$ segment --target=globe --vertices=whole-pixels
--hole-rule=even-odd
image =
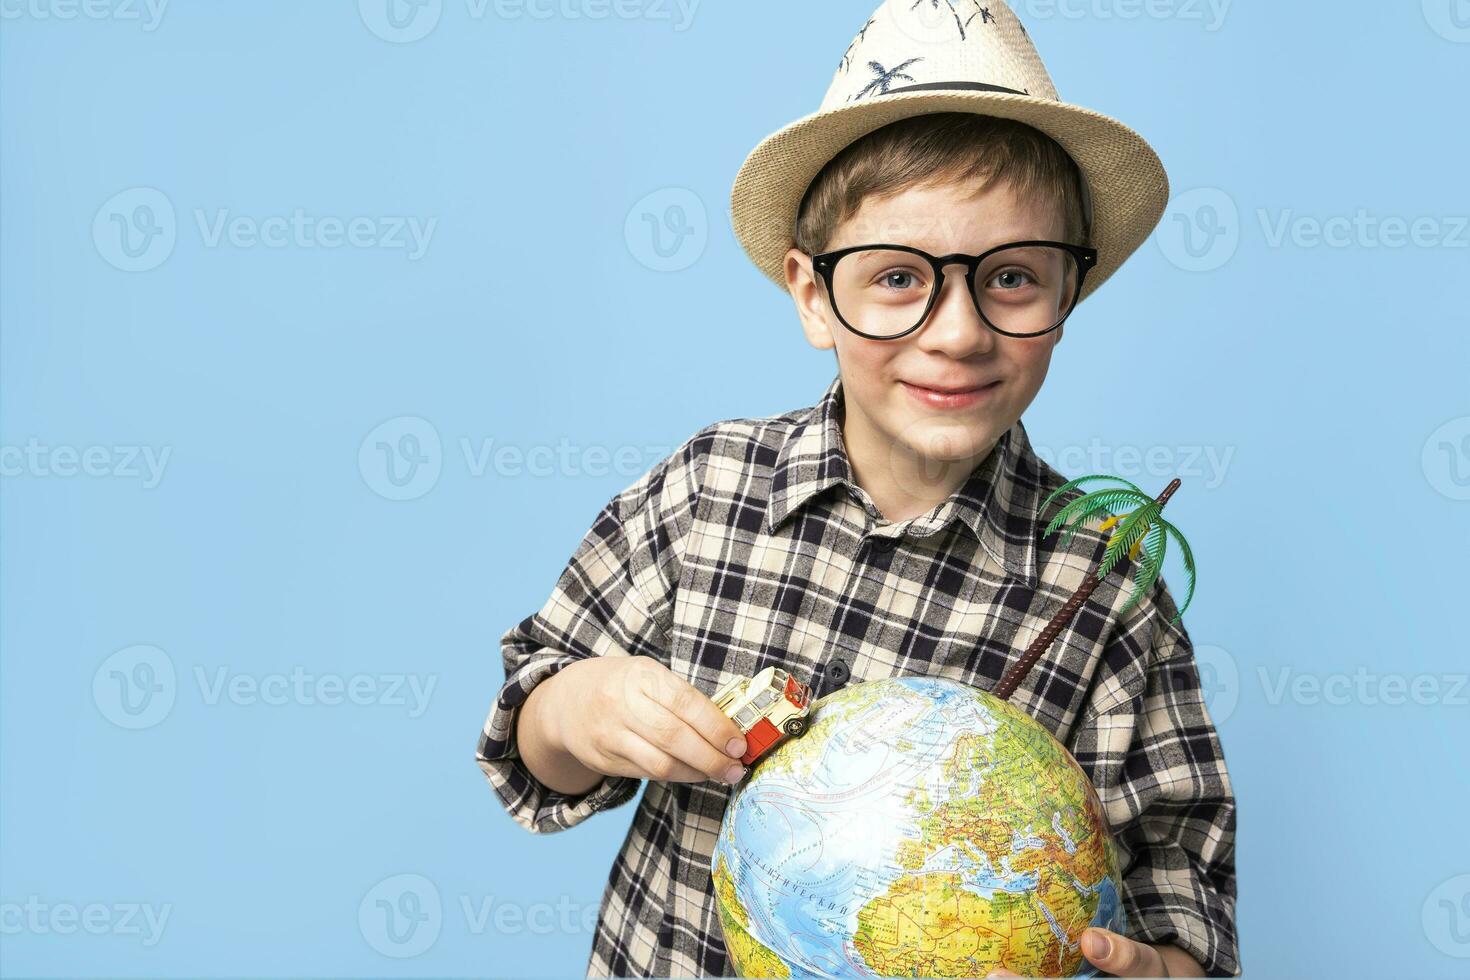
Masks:
[[[1089,778],[1064,746],[1024,711],[979,689],[941,678],[906,676],[850,685],[814,702],[807,733],[779,744],[736,788],[725,812],[710,865],[729,959],[742,977],[976,977],[1002,966],[1024,976],[1093,976],[1096,972],[1080,953],[1080,935],[1089,925],[1124,932],[1117,851]]]

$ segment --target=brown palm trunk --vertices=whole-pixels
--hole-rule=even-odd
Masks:
[[[1096,564],[1094,569],[1028,647],[1020,659],[1009,668],[992,692],[998,699],[1007,700],[1021,684],[1039,659],[1049,648],[1064,627],[1071,623],[1087,599],[1102,580],[1096,573]],[[1180,479],[1174,478],[1155,500],[1162,507],[1180,484]]]

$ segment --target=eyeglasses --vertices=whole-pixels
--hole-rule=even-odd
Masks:
[[[969,292],[982,321],[995,332],[1011,337],[1036,337],[1057,329],[1070,314],[1079,299],[1086,273],[1096,264],[1098,253],[1094,248],[1056,241],[1030,240],[1004,244],[975,255],[957,253],[936,257],[918,248],[893,244],[861,245],[813,255],[813,265],[824,280],[836,317],[851,331],[868,339],[893,340],[918,330],[928,316],[942,287],[948,264],[965,264]]]

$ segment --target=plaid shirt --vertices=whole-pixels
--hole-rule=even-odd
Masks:
[[[912,674],[943,676],[989,690],[1083,580],[1103,551],[1105,535],[1085,527],[1061,550],[1058,533],[1041,540],[1037,506],[1064,478],[1035,455],[1020,420],[1006,432],[961,488],[923,516],[890,523],[853,478],[841,436],[842,394],[839,376],[816,405],[772,417],[725,420],[704,428],[607,504],[575,551],[543,608],[506,632],[501,641],[506,677],[478,741],[477,761],[512,818],[534,833],[561,831],[637,795],[641,781],[614,775],[578,797],[559,794],[537,781],[520,759],[514,735],[518,710],[536,684],[580,657],[632,654],[652,657],[710,696],[726,681],[777,664],[814,679],[814,698],[842,684]],[[1122,895],[1133,939],[1178,944],[1203,964],[1209,977],[1240,975],[1235,925],[1234,799],[1220,743],[1204,703],[1192,647],[1163,579],[1120,619],[1137,568],[1126,560],[1104,581],[1011,698],[1065,744],[1094,782],[1123,859]],[[711,882],[710,859],[731,788],[720,783],[649,782],[609,875],[587,976],[731,976]]]

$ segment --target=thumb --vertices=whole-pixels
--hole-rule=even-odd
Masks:
[[[1167,976],[1161,956],[1152,948],[1107,930],[1096,928],[1089,928],[1083,932],[1082,951],[1088,960],[1100,970],[1118,977],[1156,977]]]

